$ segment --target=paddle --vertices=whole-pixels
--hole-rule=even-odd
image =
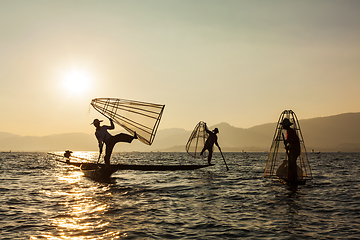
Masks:
[[[289,163],[290,159],[288,149],[286,145],[286,141],[283,133],[282,132],[282,136],[286,151],[287,158],[288,160],[288,165],[287,163],[288,167],[288,171],[292,174],[290,175],[293,175],[293,170],[290,168]]]
[[[289,161],[289,155],[288,150],[286,146],[286,142],[283,132],[282,135],[283,141],[285,146],[286,152],[286,153]]]
[[[226,162],[222,152],[220,148],[219,149],[219,150],[221,154],[227,169],[228,172],[229,169]]]

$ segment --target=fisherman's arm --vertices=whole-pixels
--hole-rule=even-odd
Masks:
[[[113,129],[115,128],[113,121],[110,117],[109,120],[111,124],[111,125],[108,129],[112,130]]]
[[[112,119],[110,118],[108,118],[110,122],[110,126],[106,125],[104,125],[101,127],[108,129],[108,130],[112,130],[116,128],[115,127]]]
[[[205,125],[205,131],[209,134],[213,133],[208,129],[206,122]]]
[[[285,147],[286,150],[290,150],[291,143],[290,142],[288,139],[284,139],[284,143]]]

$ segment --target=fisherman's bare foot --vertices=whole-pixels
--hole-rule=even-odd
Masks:
[[[137,134],[138,133],[134,132],[134,136],[133,137],[134,139],[138,139]]]

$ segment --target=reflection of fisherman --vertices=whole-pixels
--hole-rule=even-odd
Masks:
[[[290,182],[297,181],[297,166],[296,164],[297,158],[300,154],[300,142],[295,130],[289,127],[294,123],[290,122],[288,118],[285,118],[282,122],[281,124],[286,131],[287,131],[286,136],[285,145],[288,152],[288,181]]]
[[[219,132],[217,127],[213,131],[209,131],[205,122],[205,129],[209,136],[206,141],[204,147],[201,152],[200,155],[201,157],[205,150],[208,150],[209,153],[208,158],[208,163],[210,166],[213,150],[213,145],[215,144],[219,149],[221,152],[221,149],[217,141],[218,138],[216,134]]]
[[[134,140],[132,139],[137,139],[136,131],[134,135],[134,136],[122,133],[121,133],[114,136],[110,135],[107,130],[111,130],[115,128],[112,119],[109,118],[111,125],[112,126],[105,126],[107,125],[100,126],[100,122],[102,122],[102,120],[94,119],[93,123],[92,123],[96,128],[95,135],[98,141],[99,151],[99,158],[102,153],[104,142],[106,146],[104,161],[105,161],[106,168],[110,166],[110,157],[112,153],[114,147],[116,143],[121,142],[126,142],[130,143]]]

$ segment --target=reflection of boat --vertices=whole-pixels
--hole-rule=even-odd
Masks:
[[[84,176],[89,177],[93,179],[106,179],[110,178],[113,173],[119,170],[128,170],[151,171],[172,171],[189,170],[193,170],[212,166],[215,164],[207,165],[143,165],[121,164],[112,164],[106,169],[104,164],[100,164],[85,162],[73,162],[68,159],[64,160],[55,159],[58,161],[72,166],[79,167],[84,174]],[[52,153],[47,153],[58,157],[62,157],[61,155],[57,155]]]

